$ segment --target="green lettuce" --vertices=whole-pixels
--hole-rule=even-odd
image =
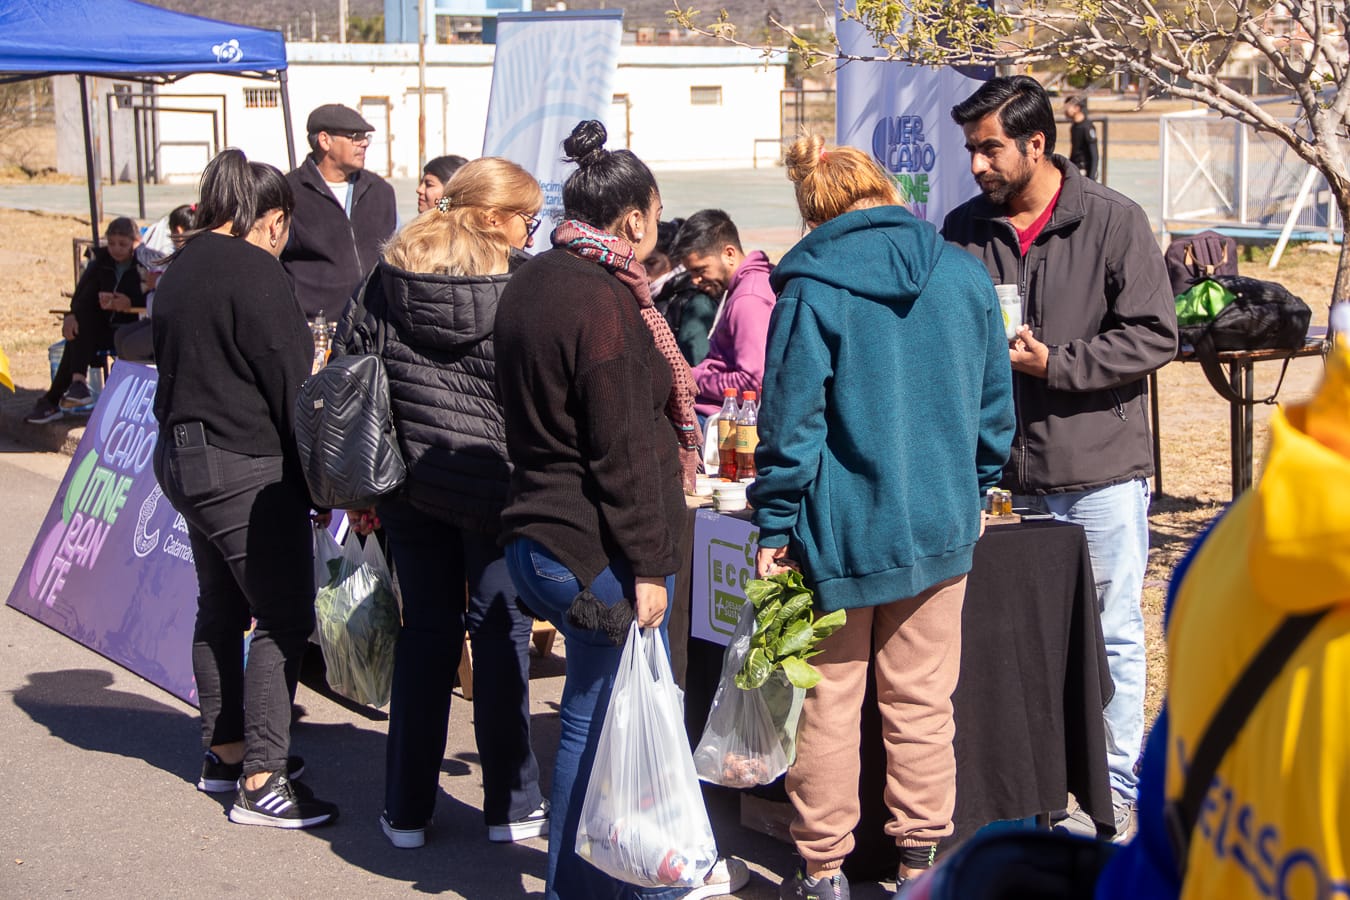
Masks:
[[[808,690],[820,681],[820,672],[806,660],[820,652],[816,645],[842,626],[846,619],[845,610],[839,610],[820,617],[815,616],[812,604],[813,594],[805,585],[800,571],[790,570],[766,578],[747,582],[746,596],[756,610],[756,623],[749,650],[741,669],[735,677],[735,684],[744,691],[760,688],[779,668],[793,686]]]

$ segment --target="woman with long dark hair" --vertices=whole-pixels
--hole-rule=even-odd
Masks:
[[[301,660],[314,627],[311,504],[292,438],[292,412],[296,390],[310,372],[314,346],[306,321],[277,258],[287,239],[294,199],[282,173],[270,166],[251,162],[233,148],[214,157],[203,174],[195,223],[158,285],[152,331],[159,374],[155,405],[160,437],[154,457],[155,474],[166,496],[186,521],[200,587],[192,656],[202,718],[204,761],[199,790],[237,794],[229,815],[234,823],[304,829],[332,821],[338,809],[291,784],[304,765],[289,754],[291,711]],[[255,621],[245,664],[245,634]]]
[[[650,170],[629,150],[605,151],[606,132],[600,122],[586,121],[576,127],[563,148],[578,167],[563,186],[564,220],[552,234],[553,248],[520,267],[503,293],[496,322],[497,382],[505,414],[507,447],[514,467],[510,495],[502,519],[508,568],[524,602],[566,636],[568,665],[560,715],[562,727],[552,787],[547,897],[551,900],[661,896],[691,898],[725,895],[745,883],[749,873],[738,860],[720,860],[700,888],[652,892],[615,881],[574,852],[581,807],[629,623],[661,628],[679,557],[676,546],[686,513],[681,478],[692,476],[700,442],[688,368],[662,315],[654,308],[641,263],[655,245],[662,201]]]
[[[547,834],[547,806],[539,790],[537,763],[530,744],[528,651],[533,619],[521,608],[497,542],[510,473],[494,379],[493,320],[518,252],[530,245],[544,197],[537,181],[520,166],[499,157],[469,161],[447,180],[436,202],[391,239],[365,290],[359,322],[353,303],[337,338],[346,351],[380,353],[388,373],[395,430],[409,474],[401,490],[378,507],[400,583],[403,619],[396,647],[388,737],[382,829],[396,848],[421,847],[433,812],[444,754],[452,691],[467,629],[473,654],[474,729],[484,783],[484,813],[490,841],[509,842]]]

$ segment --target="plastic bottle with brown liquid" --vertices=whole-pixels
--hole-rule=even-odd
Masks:
[[[718,477],[732,481],[737,479],[737,465],[736,450],[738,407],[735,388],[727,388],[723,390],[724,402],[717,421],[718,435]]]
[[[758,417],[757,394],[753,391],[744,391],[742,395],[742,405],[736,421],[736,450],[737,480],[743,481],[756,479],[757,473],[754,456],[758,443],[757,423]]]

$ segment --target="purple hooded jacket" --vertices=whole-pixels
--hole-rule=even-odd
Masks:
[[[762,387],[769,322],[777,298],[768,280],[773,267],[763,251],[754,251],[745,256],[729,283],[722,309],[711,334],[708,356],[691,370],[697,390],[696,411],[705,416],[719,411],[723,402],[722,393],[725,388],[735,388],[738,396],[745,390],[760,391]]]

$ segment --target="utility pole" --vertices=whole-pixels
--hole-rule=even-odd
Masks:
[[[426,0],[418,0],[417,6],[418,12],[418,163],[417,175],[420,176],[422,167],[427,162],[426,145],[425,60],[425,49],[427,37],[426,28],[426,15],[425,6]]]
[[[347,39],[349,10],[349,0],[339,0],[338,12],[339,16],[339,43],[346,43]]]

